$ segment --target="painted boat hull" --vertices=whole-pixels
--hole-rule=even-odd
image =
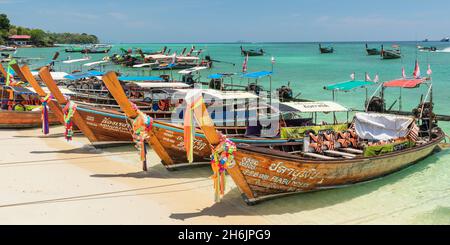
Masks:
[[[383,51],[382,54],[382,58],[385,59],[397,59],[401,58],[401,54],[396,52],[388,51]]]
[[[367,53],[369,56],[380,55],[381,53],[381,51],[377,49],[366,49]]]
[[[235,154],[236,164],[227,170],[243,194],[244,200],[250,205],[257,203],[264,200],[286,195],[343,187],[354,184],[365,182],[385,176],[412,165],[431,154],[445,136],[441,135],[428,144],[416,147],[406,150],[369,158],[359,158],[344,160],[312,160],[273,154],[265,149],[263,150],[242,145],[238,146],[238,150]]]
[[[26,128],[41,127],[42,125],[41,116],[41,112],[39,111],[34,112],[30,111],[25,112],[19,111],[14,111],[0,110],[0,128],[6,129],[11,128]],[[52,125],[59,124],[59,121],[54,113],[50,112],[49,115],[49,124]]]

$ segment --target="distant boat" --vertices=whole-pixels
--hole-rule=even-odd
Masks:
[[[3,52],[15,52],[17,49],[15,47],[11,47],[2,45],[0,45],[0,51]]]
[[[81,53],[85,48],[80,46],[76,46],[74,47],[66,48],[65,51],[67,53]]]
[[[380,55],[381,53],[381,51],[375,48],[370,48],[369,49],[368,44],[366,44],[366,50],[367,54],[371,56],[376,55]]]
[[[320,45],[319,43],[319,49],[321,54],[325,54],[334,53],[334,48],[332,47],[322,47],[321,43]]]
[[[429,42],[429,39],[425,39],[421,42]]]
[[[382,59],[398,59],[402,57],[401,54],[400,47],[397,45],[393,45],[393,49],[391,50],[385,50],[383,45],[382,44],[381,55]]]
[[[444,38],[440,41],[443,42],[450,42],[450,37],[445,37],[447,38]]]
[[[251,50],[244,50],[244,49],[241,45],[240,49],[241,47],[241,54],[244,56],[262,56],[266,53],[265,52],[263,49],[255,50],[249,49]]]
[[[438,50],[437,47],[432,46],[428,47],[421,46],[417,46],[418,50],[423,52],[427,51],[432,52],[434,52]]]

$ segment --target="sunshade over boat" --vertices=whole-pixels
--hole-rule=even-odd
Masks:
[[[261,71],[259,72],[247,73],[242,75],[242,78],[247,78],[258,79],[264,77],[269,76],[273,74],[273,72],[265,71]]]
[[[375,83],[371,81],[345,81],[347,82],[343,82],[330,85],[324,87],[325,90],[336,91],[346,91],[344,92],[350,91],[357,88],[362,88],[376,84],[377,83]]]
[[[385,87],[391,87],[410,88],[415,88],[417,87],[424,82],[424,79],[397,79],[399,80],[394,80],[387,82],[386,82],[382,85]]]

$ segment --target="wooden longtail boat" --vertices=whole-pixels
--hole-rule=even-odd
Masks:
[[[319,50],[321,54],[327,54],[334,53],[334,48],[332,47],[322,47],[321,43],[320,45],[319,43]]]
[[[41,102],[37,91],[32,91],[26,87],[14,86],[2,86],[0,89],[1,96],[0,123],[0,128],[29,128],[42,126],[41,112],[39,109]],[[49,125],[54,125],[60,122],[52,109],[51,105],[49,105],[51,110],[48,115]],[[16,74],[20,77],[22,81],[26,81],[25,77],[20,72],[17,63],[11,66],[16,72]],[[0,64],[2,76],[6,77],[3,67]]]
[[[368,44],[366,44],[366,51],[369,56],[380,55],[381,53],[381,51],[375,48],[370,48],[369,49]]]
[[[402,57],[401,52],[401,51],[398,47],[394,49],[390,50],[385,50],[383,45],[382,44],[381,55],[382,59],[398,59]]]
[[[432,99],[432,84],[429,83],[429,102],[425,102],[415,117],[404,117],[390,114],[370,113],[356,113],[351,129],[345,133],[337,132],[309,133],[303,142],[277,145],[266,147],[244,144],[238,144],[233,156],[232,161],[226,160],[228,165],[227,170],[243,195],[245,202],[250,205],[268,199],[298,193],[343,187],[376,179],[390,174],[412,165],[432,154],[434,150],[446,135],[437,126],[433,112]],[[218,133],[213,130],[210,120],[197,122],[203,130],[208,141],[214,148],[217,144]],[[404,80],[385,83],[383,87],[394,87],[413,88],[426,81],[421,79],[414,81]],[[202,114],[195,118],[202,118],[208,115]],[[176,130],[183,130],[180,126]]]
[[[266,52],[262,49],[258,50],[244,50],[244,49],[241,45],[240,49],[241,47],[241,54],[244,56],[263,56],[265,53]]]

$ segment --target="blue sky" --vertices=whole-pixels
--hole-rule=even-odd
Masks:
[[[450,1],[444,0],[373,0],[369,1],[357,0],[254,0],[130,0],[126,1],[112,0],[79,0],[75,1],[61,0],[0,0],[0,12],[7,13],[14,24],[58,32],[85,32],[95,34],[104,42],[233,42],[239,40],[260,42],[267,41],[337,41],[420,40],[425,38],[440,39],[450,34],[450,13]]]

